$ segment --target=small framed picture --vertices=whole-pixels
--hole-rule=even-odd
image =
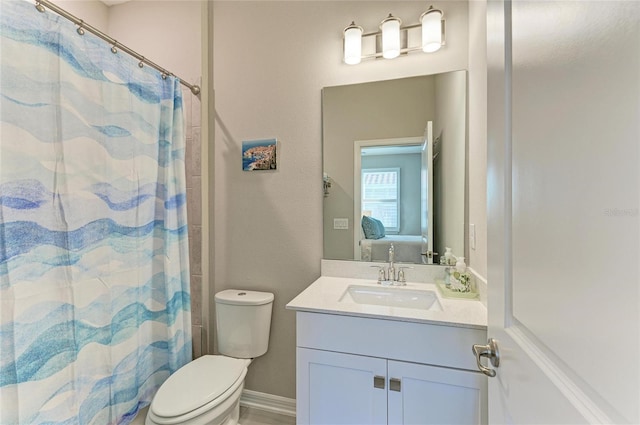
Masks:
[[[274,139],[267,139],[247,141],[242,141],[242,155],[243,171],[269,170],[277,170],[277,139],[273,138]]]

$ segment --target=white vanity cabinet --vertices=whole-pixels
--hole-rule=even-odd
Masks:
[[[486,340],[486,329],[440,325],[298,311],[297,316],[297,424],[304,424],[482,424],[487,422],[486,402],[487,378],[477,371],[474,357],[471,351],[472,344]]]
[[[388,397],[388,424],[478,424],[487,423],[485,409],[481,406],[486,405],[486,377],[478,372],[452,369],[439,366],[434,366],[388,360],[388,367],[389,388]]]
[[[297,424],[387,424],[387,404],[386,381],[387,363],[385,359],[313,349],[297,348]]]

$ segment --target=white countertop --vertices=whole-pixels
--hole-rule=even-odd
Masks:
[[[430,290],[435,292],[442,307],[442,311],[382,306],[340,302],[341,297],[345,292],[349,285],[360,285],[376,287],[380,287],[375,280],[344,277],[335,277],[321,276],[288,304],[286,308],[291,310],[362,317],[460,327],[486,329],[487,323],[487,311],[484,305],[477,300],[457,299],[451,299],[442,297],[435,284],[407,282],[407,286],[399,287],[399,289]]]

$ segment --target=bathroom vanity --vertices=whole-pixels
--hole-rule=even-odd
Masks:
[[[288,304],[286,308],[296,310],[297,331],[297,424],[439,424],[450,423],[479,424],[487,422],[487,377],[479,372],[470,347],[486,340],[486,308],[480,301],[444,299],[434,284],[409,282],[405,287],[383,288],[372,279],[322,276]]]

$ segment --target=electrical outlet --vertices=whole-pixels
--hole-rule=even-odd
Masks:
[[[334,230],[348,230],[349,228],[349,222],[348,218],[334,218]]]
[[[469,241],[471,251],[476,249],[476,237],[475,224],[470,224],[469,227]]]

